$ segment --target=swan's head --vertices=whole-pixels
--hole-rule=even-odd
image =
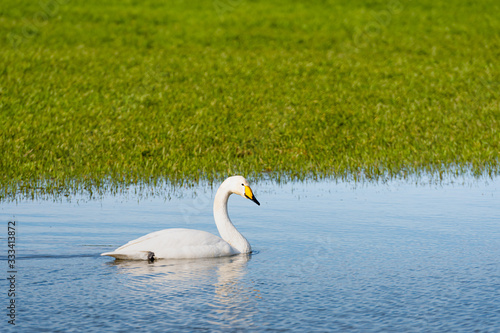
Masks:
[[[237,194],[243,197],[251,200],[257,204],[260,205],[259,201],[256,199],[251,188],[250,187],[248,182],[244,177],[240,176],[232,176],[234,177],[230,177],[223,183],[227,183],[231,192],[235,194]]]

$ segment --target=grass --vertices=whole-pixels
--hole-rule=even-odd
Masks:
[[[499,174],[500,168],[500,88],[500,22],[498,1],[490,0],[478,2],[457,0],[447,1],[288,1],[212,0],[204,1],[50,0],[46,2],[2,0],[0,18],[0,196],[94,186],[109,182],[119,184],[156,181],[211,180],[238,173],[257,178],[268,172],[273,177],[301,178],[361,174],[369,178],[422,172],[457,172],[466,169],[479,173]]]

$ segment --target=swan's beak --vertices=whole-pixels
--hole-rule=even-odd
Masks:
[[[259,201],[255,198],[251,189],[249,186],[245,186],[245,191],[244,196],[249,199],[256,203],[258,205],[260,205]]]

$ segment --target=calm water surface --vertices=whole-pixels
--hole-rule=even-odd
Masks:
[[[70,202],[32,201],[0,204],[2,275],[7,276],[7,222],[16,220],[16,328],[7,323],[8,281],[2,277],[0,331],[39,332],[131,332],[253,331],[370,332],[445,332],[500,332],[500,178],[476,180],[466,178],[439,184],[416,184],[409,181],[394,181],[384,184],[360,184],[325,181],[316,183],[256,184],[252,187],[262,206],[232,195],[229,204],[229,212],[235,224],[251,243],[256,254],[216,259],[159,261],[152,263],[124,261],[120,262],[99,255],[144,234],[165,228],[180,227],[199,229],[217,233],[211,212],[214,193],[208,188],[186,189],[183,197],[138,199],[132,195],[104,198],[99,201],[73,197]]]

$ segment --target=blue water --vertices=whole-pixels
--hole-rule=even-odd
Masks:
[[[194,228],[217,233],[211,209],[214,194],[209,187],[178,189],[171,200],[160,197],[138,198],[132,194],[106,197],[90,201],[82,196],[56,202],[44,200],[0,203],[0,256],[3,276],[7,277],[7,222],[16,220],[16,327],[7,323],[8,281],[2,277],[0,304],[3,311],[0,321],[0,331],[39,332],[180,332],[204,331],[245,332],[307,331],[314,332],[446,332],[500,332],[500,178],[475,180],[467,177],[439,182],[390,181],[386,183],[360,183],[328,181],[279,185],[263,182],[252,186],[261,206],[239,197],[232,196],[229,202],[229,213],[237,227],[248,238],[256,254],[215,259],[157,261],[153,263],[118,261],[98,255],[151,231],[174,227]]]

